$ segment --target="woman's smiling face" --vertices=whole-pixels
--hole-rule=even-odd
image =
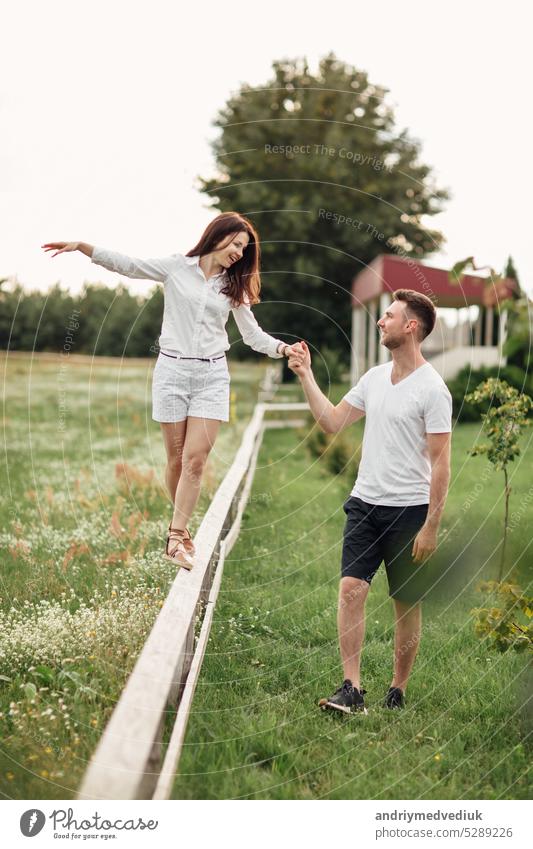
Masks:
[[[241,259],[250,239],[247,231],[240,231],[227,237],[218,244],[214,253],[215,258],[224,268],[228,268],[236,262]]]

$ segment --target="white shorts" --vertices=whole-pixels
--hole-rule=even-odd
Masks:
[[[215,360],[204,361],[183,359],[175,359],[160,352],[153,372],[152,389],[152,419],[159,422],[177,422],[185,420],[188,416],[229,421],[229,398],[230,376],[225,355]]]

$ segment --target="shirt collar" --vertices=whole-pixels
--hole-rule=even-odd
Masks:
[[[188,256],[183,257],[188,265],[193,266],[199,267],[200,256],[198,255],[192,257]],[[214,276],[210,279],[216,279],[223,276],[226,273],[224,269],[223,271],[216,275],[212,275]]]

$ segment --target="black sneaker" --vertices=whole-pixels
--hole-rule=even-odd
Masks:
[[[403,692],[400,688],[396,687],[390,687],[384,701],[384,706],[391,709],[396,708],[400,708],[404,707],[404,696]]]
[[[353,687],[352,682],[347,678],[340,688],[328,699],[324,698],[319,701],[319,706],[324,710],[330,709],[340,711],[349,714],[353,712],[360,711],[367,715],[363,695],[367,692],[363,689],[359,690]]]

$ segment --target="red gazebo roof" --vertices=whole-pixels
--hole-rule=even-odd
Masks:
[[[392,292],[402,288],[412,289],[426,295],[439,307],[461,308],[476,305],[493,306],[507,297],[511,297],[516,288],[516,282],[509,278],[500,281],[496,284],[488,284],[485,278],[469,274],[464,275],[460,283],[456,284],[450,282],[447,270],[431,267],[410,259],[404,259],[392,254],[382,254],[356,275],[352,284],[352,307],[358,307],[386,292]]]

